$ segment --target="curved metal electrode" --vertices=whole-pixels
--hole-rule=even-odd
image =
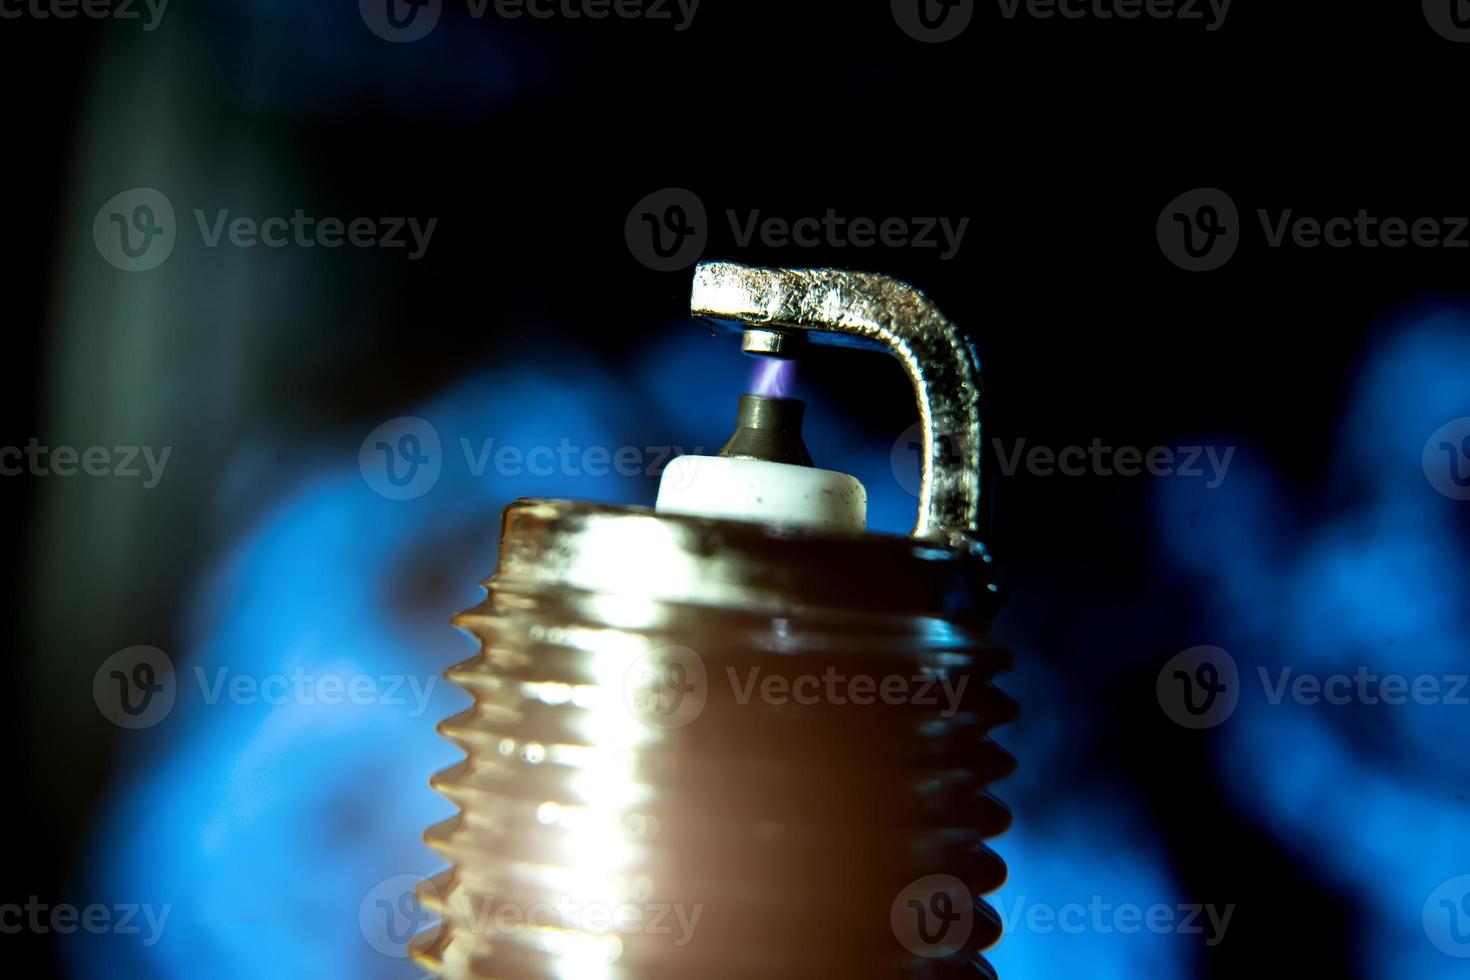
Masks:
[[[781,355],[808,338],[811,342],[885,350],[898,358],[913,385],[919,409],[922,438],[922,483],[913,537],[943,541],[956,547],[978,550],[981,512],[979,391],[980,379],[978,357],[961,333],[920,290],[887,276],[833,269],[800,270],[755,268],[727,262],[705,262],[696,267],[691,298],[692,314],[744,333],[748,352]]]

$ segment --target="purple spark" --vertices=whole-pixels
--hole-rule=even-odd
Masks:
[[[795,361],[776,358],[761,358],[753,374],[752,393],[760,396],[781,398],[786,397],[794,379],[795,369]]]

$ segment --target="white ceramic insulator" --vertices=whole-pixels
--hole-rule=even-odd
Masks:
[[[685,455],[670,461],[662,476],[656,506],[659,513],[678,514],[799,526],[835,531],[863,532],[866,528],[866,490],[856,478],[839,472],[760,460],[713,456]]]

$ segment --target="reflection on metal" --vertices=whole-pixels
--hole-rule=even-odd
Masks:
[[[455,621],[482,642],[479,654],[447,673],[474,696],[474,705],[439,728],[467,757],[432,781],[461,811],[425,836],[452,867],[422,885],[419,899],[443,920],[414,943],[418,962],[443,976],[591,980],[936,978],[990,975],[980,953],[999,937],[999,918],[981,911],[929,947],[917,948],[893,920],[916,881],[951,875],[974,900],[1002,884],[1005,865],[981,842],[1008,826],[1009,812],[984,789],[1014,764],[986,733],[1014,716],[1015,705],[989,683],[1010,657],[987,640],[999,600],[982,549],[972,540],[974,500],[946,463],[943,490],[927,496],[922,538],[823,533],[564,501],[523,500],[505,510],[498,564],[484,602]],[[937,431],[951,431],[974,387],[963,395],[927,395]],[[914,365],[927,365],[933,333],[905,333]],[[946,372],[925,368],[918,376],[925,386]]]

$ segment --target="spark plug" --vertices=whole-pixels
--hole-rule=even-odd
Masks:
[[[983,842],[1006,828],[1010,814],[985,788],[1014,765],[987,733],[1013,716],[1016,706],[990,684],[1010,659],[988,636],[1001,597],[980,535],[978,363],[969,344],[921,292],[884,276],[833,270],[773,270],[707,262],[695,270],[692,312],[742,336],[742,350],[780,362],[827,343],[868,347],[898,356],[914,386],[925,446],[918,517],[909,537],[866,532],[866,493],[855,477],[814,466],[801,435],[803,405],[775,388],[741,397],[733,434],[717,456],[680,457],[665,470],[655,510],[559,500],[516,500],[503,513],[499,558],[482,603],[454,620],[482,644],[476,656],[446,671],[475,701],[439,728],[466,758],[430,780],[460,811],[424,837],[451,866],[420,886],[418,899],[440,919],[414,942],[415,957],[431,972],[453,978],[664,980],[745,978],[874,980],[994,976],[981,953],[999,937],[999,920],[980,897],[1004,882],[1005,865]]]

